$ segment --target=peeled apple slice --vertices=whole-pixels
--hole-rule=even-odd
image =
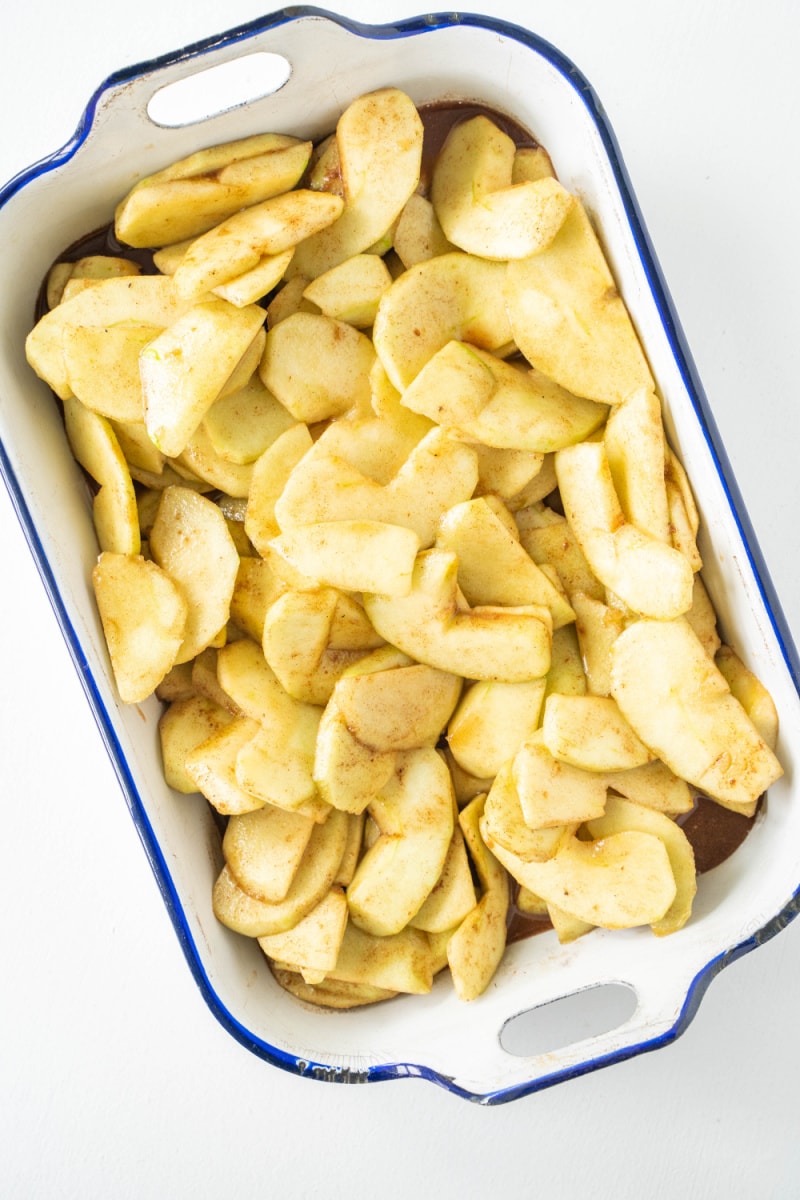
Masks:
[[[677,774],[728,808],[752,816],[759,796],[784,773],[778,761],[730,689],[727,680],[711,660],[687,620],[659,621],[642,619],[634,623],[617,638],[611,650],[611,691],[620,709],[640,738]]]

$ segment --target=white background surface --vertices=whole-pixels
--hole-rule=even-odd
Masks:
[[[723,973],[712,985],[690,1030],[673,1046],[497,1109],[482,1110],[418,1080],[345,1088],[300,1080],[271,1068],[237,1045],[212,1019],[189,974],[5,492],[0,497],[4,628],[0,733],[3,878],[0,929],[0,1192],[5,1197],[367,1197],[515,1195],[550,1197],[794,1197],[800,1194],[800,1158],[794,1102],[800,1059],[800,922]],[[526,25],[556,44],[588,77],[605,105],[789,621],[800,638],[800,560],[797,554],[800,339],[797,226],[800,10],[791,3],[599,0],[505,0],[482,10]],[[263,15],[256,0],[194,0],[190,6],[142,0],[131,6],[73,0],[58,6],[14,3],[0,17],[0,176],[4,179],[65,142],[94,87],[111,71]],[[416,3],[350,0],[337,10],[376,23],[419,13]]]

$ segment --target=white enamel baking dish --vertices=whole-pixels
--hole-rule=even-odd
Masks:
[[[189,966],[213,1014],[244,1046],[276,1066],[318,1079],[355,1083],[418,1075],[483,1104],[502,1102],[669,1042],[687,1028],[711,979],[723,966],[777,932],[796,914],[800,889],[800,803],[792,796],[800,716],[797,654],[768,578],[637,208],[614,138],[590,87],[571,63],[532,33],[493,19],[461,14],[428,15],[393,26],[366,27],[317,9],[294,7],[158,61],[132,67],[113,76],[93,95],[74,138],[63,148],[13,179],[0,191],[0,228],[7,286],[0,290],[0,466],[72,655]],[[664,398],[669,434],[692,479],[703,519],[704,578],[717,607],[723,634],[773,693],[782,721],[779,753],[785,769],[744,844],[730,859],[701,878],[693,920],[672,938],[656,939],[647,931],[595,932],[566,947],[551,932],[512,945],[488,993],[470,1004],[458,1002],[447,979],[438,979],[431,994],[342,1013],[313,1010],[277,988],[256,943],[229,933],[212,916],[211,888],[220,863],[219,836],[206,804],[172,793],[162,780],[156,729],[158,703],[124,708],[115,697],[88,577],[97,553],[86,489],[66,445],[57,405],[26,365],[23,349],[41,279],[56,256],[78,237],[106,223],[116,203],[137,179],[201,147],[269,129],[317,138],[331,129],[345,104],[360,93],[388,84],[403,87],[419,104],[444,98],[477,99],[517,117],[549,149],[562,182],[581,195],[593,215]],[[165,85],[257,52],[278,53],[290,67],[289,80],[276,93],[183,128],[161,128],[148,117],[148,103]],[[530,1012],[534,1042],[540,1012],[546,1052],[510,1053],[512,1019]],[[564,997],[584,1000],[579,1026],[547,1022]],[[632,1004],[608,1008],[609,985],[625,985]]]

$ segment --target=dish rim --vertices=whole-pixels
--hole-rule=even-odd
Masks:
[[[632,238],[670,349],[722,487],[778,647],[795,688],[800,692],[800,658],[761,551],[646,227],[613,130],[593,87],[573,62],[548,41],[524,27],[491,16],[469,13],[433,13],[373,26],[318,7],[302,5],[282,9],[168,53],[115,71],[95,88],[72,136],[62,147],[15,174],[0,190],[0,209],[25,186],[69,161],[91,134],[102,97],[134,79],[226,47],[242,44],[268,31],[310,17],[326,19],[352,34],[370,40],[403,39],[458,25],[486,30],[521,43],[547,62],[564,78],[587,110],[601,141],[619,190]],[[293,1073],[334,1082],[374,1082],[406,1077],[424,1078],[465,1099],[485,1105],[505,1103],[575,1077],[661,1047],[676,1039],[689,1027],[712,980],[726,966],[768,940],[788,925],[800,910],[800,880],[783,909],[752,934],[708,961],[693,978],[674,1024],[657,1035],[565,1067],[524,1083],[476,1094],[435,1069],[407,1062],[383,1063],[355,1070],[311,1061],[275,1047],[250,1032],[223,1003],[211,983],[164,856],[90,666],[69,615],[7,451],[0,438],[0,470],[121,787],[191,973],[212,1014],[240,1044],[270,1064]]]

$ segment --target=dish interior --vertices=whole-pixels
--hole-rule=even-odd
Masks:
[[[403,1074],[425,1074],[471,1098],[506,1099],[570,1074],[658,1044],[681,1030],[719,959],[753,940],[789,904],[800,881],[800,814],[791,799],[795,730],[800,729],[797,689],[740,524],[681,344],[609,134],[596,119],[592,95],[552,49],[497,23],[415,22],[395,33],[350,28],[319,13],[276,17],[201,54],[130,73],[121,83],[100,89],[79,140],[8,189],[0,215],[8,280],[0,295],[2,438],[9,485],[117,768],[129,806],[196,979],[215,1013],[248,1047],[281,1065],[325,1078],[358,1079]],[[783,730],[778,752],[787,774],[772,790],[746,842],[731,858],[702,878],[693,919],[683,931],[662,941],[643,931],[592,934],[571,946],[560,946],[552,933],[513,944],[489,991],[479,1001],[461,1005],[443,979],[427,997],[411,997],[341,1014],[308,1008],[277,988],[257,944],[227,932],[211,914],[211,888],[221,864],[218,830],[203,799],[172,794],[162,780],[157,734],[158,701],[129,708],[116,701],[88,577],[97,553],[87,490],[67,448],[57,405],[26,364],[23,347],[42,278],[63,247],[108,221],[115,205],[138,178],[202,147],[269,129],[316,139],[331,130],[345,105],[361,93],[390,84],[405,89],[419,105],[445,99],[474,99],[513,116],[549,150],[561,181],[584,200],[597,227],[662,394],[668,433],[693,483],[703,521],[704,580],[718,611],[721,631],[776,699]],[[284,55],[293,70],[287,84],[272,96],[186,128],[158,128],[147,118],[147,102],[158,88],[199,68],[259,49]],[[508,1019],[540,1004],[609,981],[633,986],[639,999],[634,1013],[615,1029],[548,1054],[519,1057],[501,1049],[500,1034]]]

